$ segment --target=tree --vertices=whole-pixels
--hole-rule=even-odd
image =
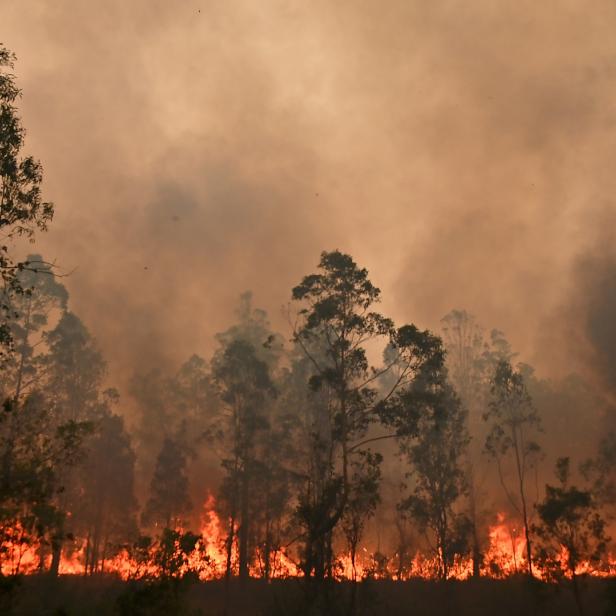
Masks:
[[[137,527],[135,515],[137,506],[134,490],[134,475],[135,455],[132,448],[130,437],[125,430],[123,419],[109,410],[103,416],[96,426],[94,434],[88,441],[88,446],[85,457],[78,469],[78,483],[80,487],[80,497],[73,510],[73,521],[81,535],[86,538],[85,561],[85,572],[90,574],[104,570],[105,559],[115,555],[127,539],[136,535]]]
[[[524,523],[528,574],[533,576],[532,565],[531,534],[526,489],[526,484],[528,472],[536,462],[540,452],[540,447],[531,437],[532,433],[540,430],[540,419],[529,395],[522,374],[518,371],[514,371],[509,362],[499,361],[492,382],[489,409],[484,415],[484,420],[489,424],[489,431],[485,443],[485,451],[496,463],[500,481],[504,491],[512,507],[521,516]],[[512,462],[515,480],[513,488],[507,485],[504,475],[503,462],[506,457]]]
[[[67,310],[62,313],[55,327],[43,336],[48,351],[41,359],[41,367],[44,377],[39,386],[44,396],[52,429],[62,429],[66,426],[71,426],[85,437],[93,432],[94,428],[108,410],[111,399],[117,398],[117,391],[101,389],[106,372],[106,364],[95,341],[79,317]],[[73,537],[72,518],[68,519],[68,512],[75,510],[81,498],[78,477],[74,469],[74,464],[58,466],[55,471],[60,488],[56,500],[56,506],[60,514],[51,537],[52,550],[51,573],[57,575],[65,539]],[[83,447],[88,447],[88,441],[84,438]]]
[[[348,505],[343,516],[341,526],[346,539],[350,554],[353,580],[356,580],[356,559],[358,546],[363,534],[366,522],[373,514],[379,501],[379,487],[381,476],[380,466],[383,456],[370,452],[363,452],[352,461],[351,485]]]
[[[322,453],[313,457],[320,465],[317,475],[300,501],[298,516],[305,529],[303,567],[307,580],[314,578],[317,596],[328,567],[328,547],[332,532],[339,523],[348,507],[351,494],[351,478],[352,458],[362,455],[367,443],[413,431],[416,423],[412,413],[396,399],[396,393],[409,384],[420,369],[443,364],[443,356],[439,339],[428,332],[421,332],[411,325],[396,329],[392,321],[372,309],[380,299],[380,290],[370,282],[367,270],[359,268],[350,256],[337,251],[322,253],[318,273],[308,275],[292,290],[293,299],[304,306],[299,310],[294,330],[294,340],[310,363],[309,387],[314,391],[322,391],[321,403],[325,405],[317,418],[323,424],[313,431],[313,448]],[[366,346],[380,340],[392,347],[389,363],[379,369],[369,365]],[[389,390],[381,394],[376,387],[380,378],[390,371],[397,371]],[[376,437],[367,437],[368,428],[374,424],[389,429],[389,433]]]
[[[485,477],[481,472],[479,461],[481,453],[481,445],[485,440],[486,424],[481,420],[489,400],[490,390],[490,381],[499,360],[510,361],[515,356],[502,332],[493,328],[488,339],[474,316],[465,310],[453,309],[441,319],[449,378],[467,411],[467,421],[468,431],[472,439],[466,450],[466,480],[468,488],[468,515],[471,525],[473,576],[479,577],[483,560],[482,539],[480,535],[480,528],[486,517],[486,511],[481,507],[482,487]]]
[[[0,567],[4,568],[3,560],[7,560],[13,572],[18,574],[21,564],[21,556],[24,550],[38,547],[40,556],[39,569],[44,568],[45,545],[51,540],[55,558],[52,562],[52,572],[57,572],[66,511],[60,505],[63,492],[62,471],[76,464],[83,452],[83,442],[88,427],[73,421],[57,425],[49,413],[45,397],[34,391],[24,399],[15,420],[13,408],[6,404],[0,412],[0,450],[3,454],[10,449],[11,455],[10,474],[4,477],[0,489]],[[14,420],[10,432],[6,430],[7,423]]]
[[[258,358],[266,363],[271,370],[276,366],[284,351],[282,336],[272,330],[266,311],[253,307],[253,295],[251,291],[246,291],[240,295],[238,305],[235,311],[236,321],[233,325],[223,332],[217,334],[216,339],[221,349],[225,348],[235,340],[243,340],[252,346]]]
[[[382,459],[381,455],[366,451],[352,461],[351,466],[351,477],[348,504],[342,517],[341,524],[350,554],[352,579],[351,594],[349,613],[354,614],[356,607],[357,583],[357,573],[356,562],[359,543],[364,533],[366,522],[374,513],[379,502],[379,486],[381,478],[381,472],[380,467]]]
[[[582,490],[569,484],[570,464],[569,458],[560,458],[556,465],[557,486],[546,485],[546,494],[544,500],[536,506],[541,523],[533,527],[540,542],[537,558],[548,575],[557,579],[568,578],[571,582],[576,603],[580,616],[584,615],[578,580],[580,573],[602,567],[609,539],[605,533],[605,523],[598,510],[597,504],[590,491]]]
[[[176,439],[165,438],[156,462],[154,473],[150,487],[150,495],[142,516],[142,523],[148,526],[158,526],[170,529],[174,525],[182,525],[184,515],[192,508],[188,492],[188,479],[186,475],[186,459],[183,447]]]
[[[73,312],[67,311],[62,314],[55,328],[45,334],[45,342],[49,350],[42,361],[45,374],[44,388],[48,395],[53,413],[59,423],[66,421],[87,421],[100,416],[102,382],[106,372],[106,364],[94,340],[81,320]]]
[[[100,390],[105,365],[86,329],[76,316],[66,311],[66,292],[54,279],[53,274],[43,266],[40,272],[22,270],[19,275],[22,282],[29,280],[27,292],[12,299],[27,309],[11,324],[16,344],[14,356],[6,364],[4,388],[8,393],[0,423],[2,453],[2,506],[8,523],[15,523],[27,533],[32,544],[38,542],[42,568],[47,554],[46,545],[51,543],[52,558],[50,572],[58,573],[63,543],[69,535],[74,518],[68,519],[68,513],[74,511],[79,500],[79,492],[74,467],[85,446],[87,438],[107,403]],[[49,313],[59,316],[56,326],[47,330]]]
[[[468,493],[464,463],[465,451],[470,439],[466,427],[466,413],[454,391],[446,381],[444,372],[439,382],[430,384],[417,381],[413,394],[423,400],[423,409],[416,438],[403,443],[402,450],[406,455],[412,468],[410,476],[415,480],[411,495],[400,504],[418,524],[421,531],[425,533],[436,560],[436,572],[439,579],[447,579],[456,558],[467,554],[470,525],[470,521],[467,516],[456,511],[457,502]]]
[[[18,275],[23,269],[30,269],[30,262],[26,261],[17,261],[11,256],[9,248],[13,241],[21,237],[32,240],[36,230],[44,231],[53,215],[53,204],[42,200],[41,190],[42,176],[42,167],[40,162],[31,157],[21,155],[26,134],[17,111],[16,103],[21,94],[16,85],[15,77],[11,72],[14,66],[15,56],[0,43],[0,233],[3,242],[0,246],[0,272],[3,284],[2,298],[0,302],[0,309],[2,316],[0,323],[0,358],[6,359],[12,349],[12,341],[11,322],[14,315],[12,297],[25,292]]]
[[[482,406],[484,396],[482,395],[486,381],[486,355],[489,348],[484,340],[483,332],[474,316],[463,310],[454,309],[441,319],[443,330],[443,344],[447,353],[446,360],[449,372],[449,377],[460,397],[467,407],[473,411]]]
[[[237,526],[239,575],[242,580],[248,577],[251,558],[250,529],[253,518],[255,497],[254,486],[255,472],[257,465],[257,445],[259,434],[263,435],[270,425],[265,412],[267,399],[276,393],[270,377],[268,365],[256,355],[254,346],[242,338],[231,338],[215,357],[213,363],[213,377],[219,389],[221,401],[225,411],[225,419],[222,433],[229,445],[231,456],[221,461],[226,474],[221,493],[227,508],[229,527],[227,542],[227,578],[231,571],[231,556]]]
[[[51,311],[65,309],[68,295],[64,287],[58,282],[49,266],[37,255],[29,255],[28,262],[39,269],[25,269],[17,272],[17,280],[24,292],[10,297],[14,313],[9,325],[13,343],[14,352],[4,360],[0,384],[5,411],[0,418],[1,461],[0,502],[8,506],[7,511],[13,509],[4,498],[14,501],[18,496],[14,487],[20,484],[19,476],[25,472],[29,482],[35,481],[36,460],[38,448],[27,433],[32,429],[42,434],[47,425],[52,430],[46,435],[53,440],[53,428],[51,428],[49,412],[40,394],[30,396],[43,381],[45,374],[42,364],[45,334]],[[24,490],[23,497],[33,493],[21,484]],[[21,504],[29,511],[26,498]]]
[[[195,489],[204,487],[197,482],[205,480],[208,470],[201,465],[196,473],[193,465],[203,461],[204,434],[218,411],[217,393],[206,361],[198,355],[193,355],[173,374],[169,375],[158,367],[143,373],[138,372],[131,378],[130,393],[137,403],[139,414],[135,434],[139,452],[137,473],[140,479],[145,483],[150,478],[165,437],[175,439],[179,434],[183,437],[178,441],[184,448],[184,453],[189,464],[188,471]]]
[[[50,317],[60,315],[67,309],[68,293],[63,285],[58,280],[51,266],[39,255],[32,254],[27,257],[28,268],[20,271],[16,274],[19,285],[24,292],[11,297],[11,305],[14,311],[14,316],[10,323],[10,328],[14,351],[4,366],[3,385],[5,397],[13,399],[13,404],[18,404],[23,395],[33,388],[42,376],[42,371],[38,369],[41,357],[41,349],[44,349],[44,337],[49,325]]]

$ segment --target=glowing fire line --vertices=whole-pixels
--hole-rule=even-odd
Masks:
[[[204,504],[198,549],[191,553],[185,566],[186,570],[196,571],[200,579],[205,580],[224,578],[227,567],[226,531],[216,511],[214,498],[210,495]],[[503,514],[498,514],[497,523],[490,528],[488,547],[484,554],[481,575],[494,578],[503,578],[525,570],[525,544],[523,533],[518,532],[516,526],[508,523]],[[416,578],[432,579],[436,577],[437,561],[417,552],[402,575],[396,575],[391,562],[378,562],[377,555],[363,548],[356,556],[354,568],[349,555],[343,555],[337,559],[335,574],[338,579],[362,579],[368,576],[405,579]],[[3,529],[3,540],[0,569],[3,574],[10,575],[18,573],[31,574],[49,567],[51,557],[48,553],[43,559],[37,544],[28,540],[28,534],[20,527]],[[114,574],[126,580],[147,577],[156,577],[158,569],[150,560],[140,561],[123,548],[117,554],[105,560],[101,568],[106,573]],[[86,546],[82,545],[76,549],[64,551],[59,566],[59,573],[63,575],[85,575]],[[296,577],[302,575],[299,567],[283,549],[270,556],[271,577],[277,578]],[[611,555],[603,570],[598,571],[588,563],[581,563],[576,573],[603,577],[616,575],[616,560]],[[472,562],[468,557],[455,560],[448,577],[462,580],[471,577],[473,571]],[[249,573],[254,577],[261,577],[263,573],[263,560],[258,553]],[[237,560],[237,547],[233,544],[231,554],[231,562],[234,567]],[[567,553],[563,547],[560,557],[562,564],[566,562]],[[542,571],[536,571],[540,577],[546,577]]]

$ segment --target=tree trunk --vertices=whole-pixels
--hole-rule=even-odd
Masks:
[[[519,485],[519,489],[525,533],[527,560],[527,566],[528,574],[531,578],[533,576],[532,563],[532,557],[530,533],[530,528],[528,518],[526,499],[524,489],[524,469],[520,457],[517,433],[513,432],[513,441]]]
[[[58,532],[59,533],[54,534],[51,540],[52,557],[50,567],[49,573],[54,577],[58,576],[59,572],[59,567],[61,559],[62,545],[62,533]]]
[[[225,578],[228,579],[230,578],[232,566],[232,549],[235,537],[235,515],[233,514],[230,519],[229,525],[229,529],[227,538],[226,543],[226,563]]]
[[[472,526],[472,575],[475,579],[481,576],[481,569],[483,558],[481,552],[477,526],[477,519],[476,500],[475,489],[474,472],[471,465],[469,464],[468,474],[469,484],[469,515]]]
[[[583,606],[581,599],[580,592],[577,575],[573,570],[572,577],[572,588],[576,605],[578,610],[579,616],[586,616],[584,611]]]
[[[246,475],[246,471],[244,468],[242,479],[241,499],[240,510],[240,526],[238,532],[238,547],[239,575],[240,579],[244,581],[248,579],[249,575],[249,557],[248,553],[249,535],[249,514],[248,491],[248,480]]]

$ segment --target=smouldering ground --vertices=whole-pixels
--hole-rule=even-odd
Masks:
[[[155,598],[133,601],[142,585],[133,585],[111,577],[91,577],[63,576],[56,580],[44,577],[27,576],[9,593],[5,588],[0,596],[0,613],[10,616],[61,616],[115,616],[119,614],[160,615],[184,614],[207,616],[290,616],[302,614],[302,588],[299,580],[279,580],[269,584],[253,579],[244,588],[234,581],[226,593],[224,583],[220,581],[197,583],[186,588],[181,611],[171,612],[168,604]],[[529,582],[519,577],[505,580],[487,579],[441,583],[418,580],[406,582],[370,581],[360,584],[358,594],[359,614],[367,616],[452,616],[521,616],[525,615],[566,616],[578,614],[572,595],[566,587]],[[593,616],[616,614],[616,579],[590,579],[585,582],[584,597],[586,615]],[[330,610],[322,616],[335,616],[345,614],[350,588],[348,584],[337,584]],[[120,612],[118,606],[123,604],[128,611]]]

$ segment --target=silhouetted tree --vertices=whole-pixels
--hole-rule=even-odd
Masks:
[[[476,578],[480,575],[483,558],[482,538],[479,532],[487,517],[487,510],[481,504],[485,499],[485,493],[482,489],[486,478],[480,462],[482,444],[485,440],[486,425],[481,418],[488,405],[490,393],[490,381],[499,360],[510,361],[515,356],[503,333],[494,328],[487,338],[473,315],[464,310],[453,309],[441,321],[443,329],[443,342],[446,353],[446,361],[449,373],[449,378],[467,411],[468,430],[472,439],[467,449],[466,464],[466,478],[468,489],[468,516],[471,526],[473,574]]]
[[[11,70],[14,66],[15,56],[10,51],[0,44],[0,233],[2,237],[0,248],[0,273],[3,285],[0,307],[2,318],[0,322],[0,359],[5,359],[12,346],[11,322],[14,317],[13,296],[25,292],[18,275],[22,270],[30,268],[28,261],[17,261],[11,256],[12,242],[21,236],[31,240],[36,230],[44,231],[53,215],[53,204],[43,201],[41,194],[42,168],[40,162],[29,156],[21,155],[26,134],[17,111],[16,103],[21,94]]]
[[[28,255],[27,260],[29,267],[18,272],[17,279],[24,292],[12,297],[11,304],[14,311],[14,317],[10,323],[10,327],[14,351],[4,367],[2,383],[5,397],[12,398],[14,404],[18,404],[21,397],[37,385],[43,373],[39,368],[45,333],[49,325],[50,318],[59,317],[67,308],[68,294],[64,286],[58,280],[51,266],[39,255]]]
[[[294,331],[294,341],[302,350],[311,365],[310,386],[313,391],[323,391],[322,401],[326,406],[316,418],[324,424],[314,431],[313,448],[322,453],[315,457],[321,465],[315,479],[300,497],[299,518],[305,529],[303,568],[307,579],[315,579],[317,596],[328,567],[328,556],[331,534],[342,518],[348,506],[351,492],[351,476],[352,458],[361,454],[365,445],[375,438],[366,436],[370,425],[380,423],[394,431],[382,437],[388,438],[414,429],[414,420],[396,399],[395,394],[410,383],[419,369],[426,364],[441,364],[443,359],[439,339],[412,326],[396,329],[392,321],[372,309],[380,299],[380,290],[369,281],[367,270],[359,268],[350,256],[334,251],[322,253],[318,273],[305,276],[300,284],[293,289],[293,299],[303,304]],[[365,346],[379,339],[392,347],[392,357],[388,364],[380,368],[370,367]],[[380,395],[376,385],[378,380],[395,367],[396,375],[389,390]]]
[[[0,509],[6,514],[11,511],[15,512],[16,503],[21,501],[21,510],[34,521],[32,509],[34,494],[39,500],[43,493],[50,495],[48,484],[50,477],[46,471],[38,478],[42,484],[37,487],[37,470],[42,468],[36,460],[41,451],[29,434],[32,430],[51,439],[43,448],[51,453],[48,447],[54,439],[54,423],[41,392],[35,393],[37,386],[44,384],[45,371],[41,364],[45,348],[43,341],[51,312],[65,308],[67,296],[66,290],[56,279],[48,265],[38,255],[30,255],[27,260],[41,269],[39,273],[29,269],[18,271],[17,280],[25,292],[11,296],[14,315],[9,325],[15,351],[5,359],[0,380],[0,388],[4,402],[4,412],[0,416],[0,450],[1,454]],[[26,477],[29,487],[24,484]]]
[[[106,365],[96,343],[83,323],[73,312],[64,311],[56,326],[43,336],[48,351],[41,359],[41,366],[44,373],[44,380],[41,384],[53,427],[71,426],[89,435],[108,408],[110,396],[117,396],[114,392],[103,393],[102,385],[106,372]],[[73,536],[72,519],[68,520],[67,514],[72,514],[80,498],[80,487],[72,464],[57,467],[56,472],[60,487],[56,502],[61,515],[58,519],[58,524],[51,537],[52,557],[50,568],[51,574],[57,574],[65,539]],[[88,444],[86,440],[82,445],[87,448]]]
[[[579,574],[604,568],[608,538],[605,532],[605,523],[600,514],[596,503],[590,491],[577,488],[569,484],[570,472],[570,458],[560,458],[556,465],[557,486],[546,485],[546,494],[544,500],[536,506],[541,522],[533,528],[540,542],[536,557],[543,570],[556,579],[566,578],[570,579],[578,611],[583,616],[584,612],[579,583]]]
[[[138,415],[135,431],[135,440],[138,446],[137,475],[141,482],[146,483],[153,472],[156,460],[165,438],[175,439],[178,434],[182,435],[182,442],[187,460],[187,473],[194,483],[193,489],[203,488],[204,475],[207,479],[207,456],[208,450],[204,451],[205,440],[203,436],[217,414],[219,405],[216,389],[212,381],[207,362],[199,355],[193,355],[173,374],[168,374],[158,367],[146,372],[137,372],[132,378],[130,384],[130,394],[137,403]]]
[[[412,469],[410,475],[414,482],[411,494],[400,504],[418,524],[421,531],[425,534],[437,563],[437,576],[441,579],[447,579],[456,558],[467,554],[469,536],[471,529],[469,518],[459,511],[459,501],[467,492],[466,476],[464,462],[466,450],[470,439],[466,428],[466,413],[454,391],[446,381],[445,372],[436,380],[425,381],[418,379],[411,393],[416,403],[422,407],[417,436],[402,445],[402,451],[406,454]]]
[[[148,526],[171,528],[182,523],[185,515],[192,507],[189,496],[188,489],[189,485],[186,473],[186,457],[183,446],[179,443],[177,439],[165,438],[157,459],[153,477],[150,486],[150,495],[142,515],[142,523]]]
[[[513,370],[508,361],[502,361],[497,364],[492,382],[489,409],[483,417],[489,426],[489,431],[485,444],[485,451],[496,463],[499,476],[503,489],[512,507],[521,517],[524,524],[528,574],[532,576],[532,561],[530,515],[527,499],[526,484],[529,471],[536,462],[540,451],[539,445],[531,438],[540,428],[540,419],[529,395],[522,374]],[[508,486],[504,476],[503,460],[507,456],[512,463],[515,480],[513,487]]]
[[[270,426],[265,411],[268,399],[276,393],[269,374],[268,365],[258,357],[252,344],[241,338],[230,338],[227,344],[220,349],[213,361],[213,376],[219,390],[226,417],[222,427],[224,437],[229,446],[230,457],[223,459],[222,463],[226,473],[221,494],[227,506],[229,525],[227,541],[227,577],[231,571],[231,555],[237,527],[238,543],[238,563],[240,579],[248,578],[251,556],[250,541],[255,499],[254,493],[258,456],[258,440]]]
[[[341,527],[346,540],[350,555],[352,581],[349,613],[354,614],[356,609],[357,593],[357,571],[356,567],[357,551],[365,529],[366,522],[375,512],[379,499],[379,486],[381,478],[380,466],[382,461],[382,455],[367,451],[355,457],[351,464],[350,485],[348,503],[341,520]]]
[[[135,455],[132,448],[130,437],[125,430],[123,419],[108,410],[97,423],[93,437],[88,440],[85,458],[79,467],[77,479],[80,490],[80,496],[76,503],[73,513],[73,522],[86,541],[85,558],[85,573],[93,573],[104,569],[105,560],[117,554],[121,546],[137,534],[136,514],[137,504],[134,491],[134,473]]]

